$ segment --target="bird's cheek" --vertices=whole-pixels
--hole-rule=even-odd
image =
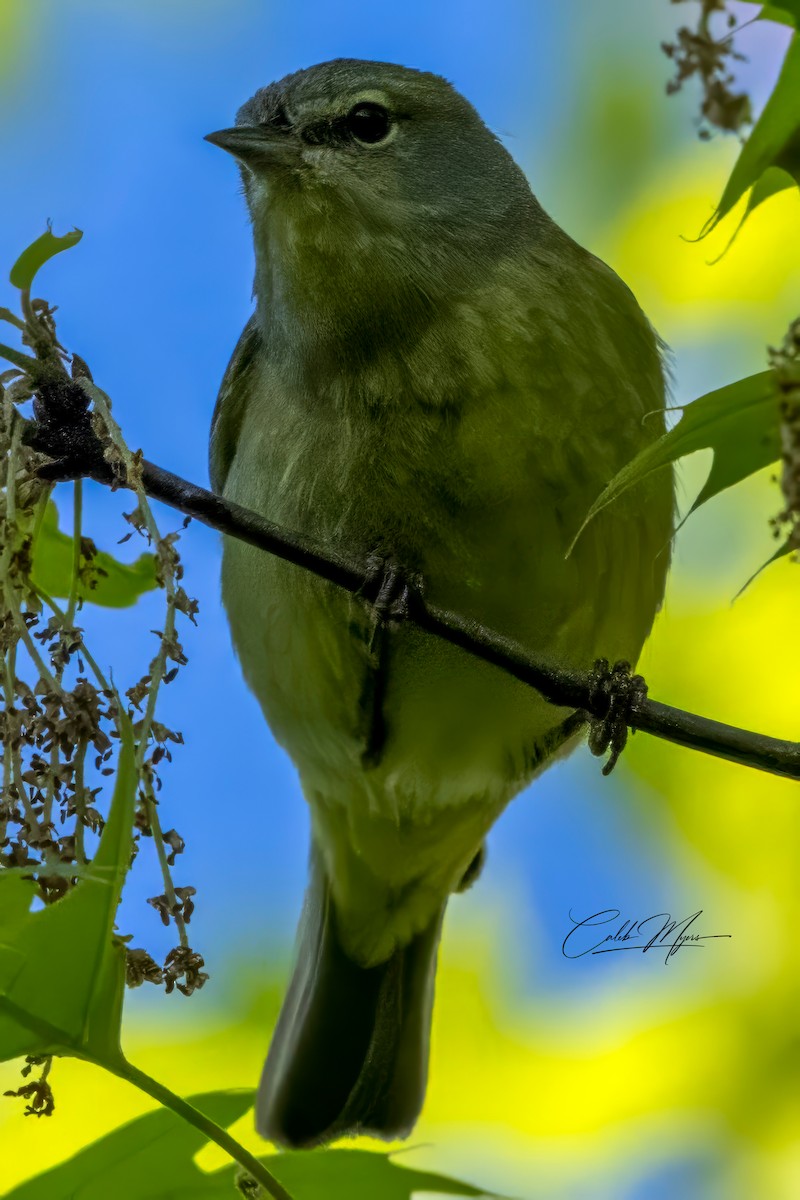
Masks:
[[[300,152],[300,161],[302,165],[310,174],[310,179],[317,183],[331,184],[341,180],[343,172],[342,151],[330,146],[313,146],[309,145],[303,147]]]

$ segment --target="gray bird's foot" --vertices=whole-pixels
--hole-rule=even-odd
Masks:
[[[368,557],[365,581],[358,594],[369,606],[372,618],[372,626],[368,636],[368,664],[362,688],[359,707],[361,715],[359,733],[363,746],[361,757],[365,769],[374,769],[381,764],[389,733],[384,712],[384,704],[389,680],[391,648],[388,633],[393,624],[398,624],[407,619],[414,603],[422,597],[422,579],[418,574],[404,570],[397,561],[376,551]]]
[[[589,748],[594,755],[601,757],[610,751],[609,756],[602,769],[603,776],[607,776],[614,768],[627,742],[630,715],[647,696],[647,684],[642,676],[633,674],[629,662],[620,661],[610,667],[607,659],[598,659],[593,666],[593,702],[604,702],[607,707],[604,717],[592,718],[588,742]]]
[[[405,570],[395,559],[374,551],[367,559],[367,569],[364,583],[358,594],[370,605],[374,620],[370,641],[370,652],[374,651],[379,629],[395,623],[400,623],[408,618],[415,601],[421,598],[423,590],[422,576],[418,573]]]

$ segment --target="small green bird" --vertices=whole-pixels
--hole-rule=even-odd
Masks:
[[[427,598],[514,637],[542,659],[587,670],[598,657],[636,661],[662,598],[673,519],[672,479],[665,471],[591,522],[568,558],[565,553],[589,506],[616,471],[663,431],[664,380],[658,340],[631,293],[613,271],[570,239],[541,209],[522,172],[470,104],[444,78],[391,64],[340,59],[297,72],[259,91],[238,111],[236,127],[208,137],[238,158],[254,232],[256,305],[222,382],[211,434],[211,483],[225,497],[356,558],[374,556],[424,578]],[[264,1137],[300,1148],[354,1133],[400,1138],[412,1129],[424,1099],[437,948],[447,899],[477,875],[486,834],[507,803],[563,748],[569,713],[505,674],[405,622],[378,637],[367,605],[297,567],[228,537],[224,546],[223,597],[244,674],[279,742],[297,765],[312,817],[311,878],[301,921],[296,963],[260,1083],[256,1123]]]

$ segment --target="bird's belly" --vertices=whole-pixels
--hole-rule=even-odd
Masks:
[[[351,949],[359,961],[375,961],[424,925],[441,897],[451,890],[505,804],[533,776],[549,735],[568,715],[504,672],[406,623],[390,630],[382,715],[386,733],[378,761],[364,762],[370,739],[369,680],[375,669],[369,653],[370,616],[364,603],[301,569],[234,539],[225,539],[223,596],[245,677],[258,698],[274,734],[298,767],[319,843],[328,859],[338,907],[353,938]],[[668,505],[657,506],[652,519],[632,507],[592,523],[569,559],[564,558],[570,532],[601,487],[588,470],[568,516],[536,471],[523,475],[519,494],[454,508],[432,489],[416,528],[401,517],[419,507],[419,496],[388,495],[378,473],[362,488],[371,503],[334,531],[307,518],[310,512],[338,514],[342,501],[321,470],[307,473],[306,486],[277,487],[282,465],[266,463],[256,431],[231,469],[225,495],[288,527],[325,538],[353,556],[365,555],[381,532],[382,546],[423,571],[428,598],[515,638],[542,660],[587,668],[598,655],[636,660],[661,594],[661,575],[649,567],[668,534]]]
[[[496,814],[509,797],[530,778],[545,734],[563,721],[568,711],[547,704],[536,692],[488,664],[408,624],[391,628],[386,643],[383,749],[377,764],[365,765],[364,756],[372,733],[370,695],[374,666],[368,648],[372,622],[366,604],[305,571],[239,542],[227,541],[222,590],[246,678],[259,699],[274,734],[296,762],[306,793],[399,821],[415,819],[415,814],[479,803]],[[588,667],[597,655],[636,657],[652,612],[627,625],[625,613],[615,612],[613,629],[601,589],[586,572],[595,533],[588,537],[584,555],[565,563],[563,537],[543,500],[537,517],[511,512],[487,514],[459,527],[458,536],[425,547],[422,557],[428,597],[435,603],[470,616],[520,641],[544,661]],[[616,566],[618,591],[626,593],[624,562]],[[605,560],[606,584],[616,576]],[[599,546],[590,555],[599,562],[605,555]],[[471,568],[459,567],[466,548]]]

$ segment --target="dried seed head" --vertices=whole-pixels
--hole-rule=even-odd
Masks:
[[[69,373],[64,363],[68,357],[56,337],[55,309],[42,300],[33,300],[22,338],[45,365],[26,374],[16,368],[0,375],[0,651],[8,684],[0,717],[0,761],[4,767],[0,800],[0,865],[29,869],[46,904],[56,903],[79,884],[96,838],[103,832],[105,803],[102,784],[114,774],[120,709],[116,694],[96,670],[84,646],[85,631],[73,619],[103,574],[96,545],[83,529],[77,529],[79,595],[73,594],[63,612],[43,600],[32,581],[34,541],[52,486],[44,477],[59,478],[52,459],[61,471],[74,468],[94,436],[94,453],[111,466],[116,484],[124,480],[135,489],[141,485],[143,454],[128,451],[110,414],[108,399],[92,383],[91,371],[81,358],[73,354]],[[182,735],[152,717],[160,682],[171,682],[188,659],[174,627],[177,612],[195,622],[197,605],[179,584],[184,574],[177,547],[179,533],[160,534],[140,488],[134,510],[125,517],[133,530],[154,546],[158,580],[165,590],[166,610],[157,651],[147,671],[124,694],[141,719],[136,726],[139,785],[131,863],[136,855],[141,834],[161,840],[155,793],[162,785],[155,768],[172,757],[170,747],[183,743]],[[163,838],[164,893],[150,900],[166,926],[175,921],[182,943],[161,968],[145,948],[126,949],[126,977],[130,986],[157,982],[188,995],[207,980],[202,957],[187,946],[185,927],[193,913],[195,888],[173,888],[169,871],[186,844],[173,828]],[[30,1111],[40,1115],[51,1110],[46,1084],[41,1080],[16,1093],[31,1101]],[[34,421],[24,425],[14,405],[34,397]],[[82,420],[82,449],[76,450],[75,430]],[[92,607],[82,609],[89,623]]]
[[[707,140],[711,135],[711,126],[724,131],[739,133],[752,122],[752,109],[747,93],[733,91],[735,79],[730,67],[732,63],[746,60],[733,46],[733,31],[737,23],[736,17],[727,8],[726,0],[700,0],[698,23],[695,29],[684,26],[678,29],[675,42],[662,44],[662,50],[674,62],[676,74],[667,84],[667,94],[674,94],[680,91],[687,80],[697,76],[703,89],[698,126],[699,137]],[[717,38],[710,27],[715,14],[724,15],[728,33]],[[672,0],[674,4],[684,0]]]

